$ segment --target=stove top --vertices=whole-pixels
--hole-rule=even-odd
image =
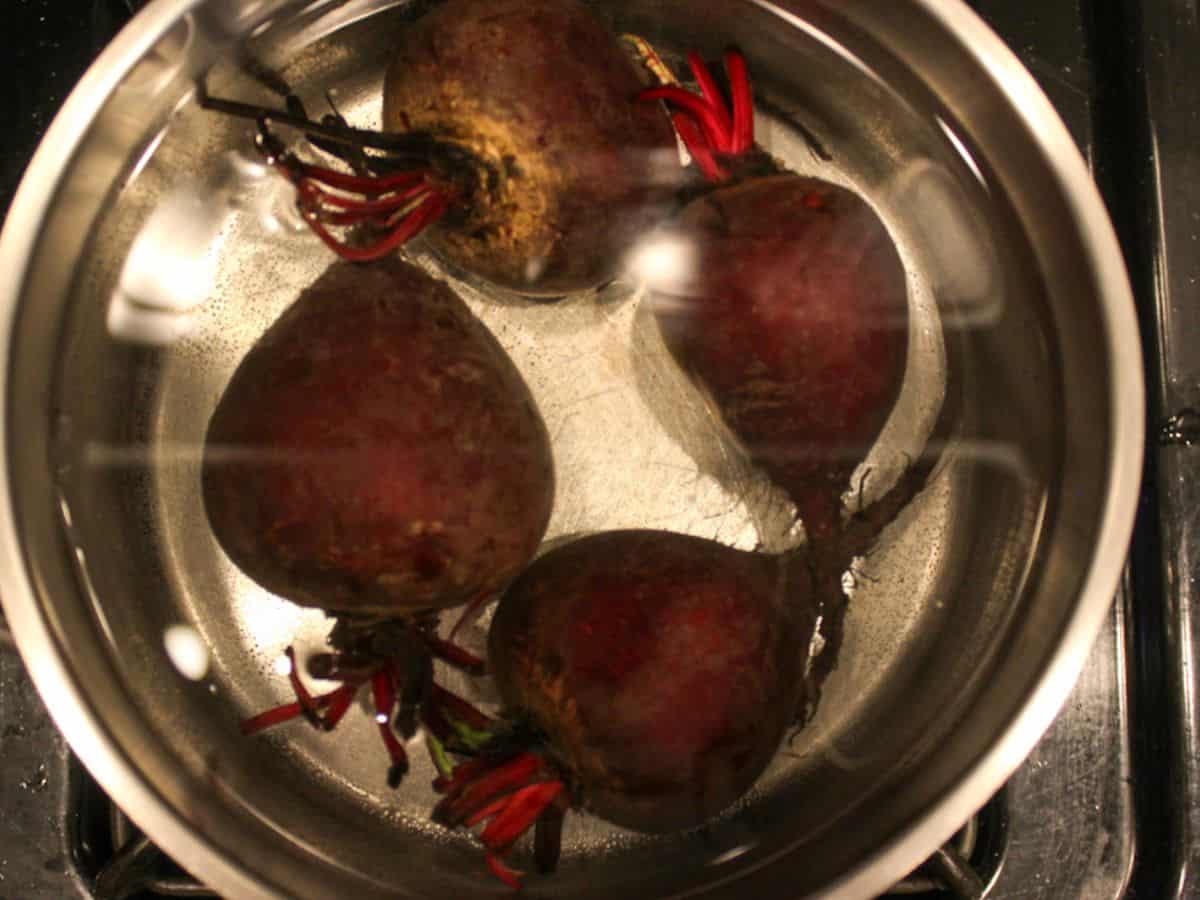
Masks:
[[[1116,223],[1135,286],[1147,354],[1152,424],[1142,509],[1124,585],[1073,695],[1055,723],[1009,783],[947,846],[888,896],[986,897],[990,900],[1125,900],[1200,896],[1200,709],[1195,698],[1193,643],[1200,627],[1200,468],[1194,460],[1200,438],[1200,245],[1200,26],[1196,0],[977,0],[971,3],[1022,58],[1054,102],[1090,164]],[[160,854],[91,780],[54,728],[9,641],[0,635],[0,900],[77,897],[111,900],[214,895]],[[23,168],[57,108],[93,57],[146,0],[6,0],[9,26],[2,35],[6,127],[0,131],[0,212],[7,209]]]

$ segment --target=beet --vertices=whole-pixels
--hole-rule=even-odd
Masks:
[[[875,503],[852,511],[835,535],[776,556],[735,550],[709,540],[646,529],[599,533],[552,549],[533,563],[502,596],[489,633],[489,663],[505,708],[503,721],[488,723],[470,706],[462,703],[452,715],[469,717],[473,744],[464,763],[444,768],[433,786],[443,795],[432,818],[449,827],[485,824],[480,834],[492,872],[515,888],[521,879],[501,858],[530,826],[535,827],[534,855],[540,871],[553,871],[558,857],[563,817],[571,807],[584,807],[615,824],[649,833],[698,826],[736,801],[762,773],[789,727],[804,726],[816,710],[824,681],[836,666],[848,606],[842,578],[854,559],[870,552],[885,529],[925,486],[957,421],[958,402],[949,391],[928,444],[901,476]],[[818,621],[823,645],[811,656]]]
[[[434,810],[434,819],[450,827],[488,822],[480,835],[494,873],[515,887],[520,881],[499,859],[528,827],[536,824],[535,857],[543,872],[555,868],[563,815],[569,807],[582,807],[615,824],[643,832],[667,832],[701,825],[737,801],[762,774],[795,717],[804,692],[803,664],[815,629],[820,606],[804,550],[778,557],[735,550],[704,539],[648,529],[599,533],[560,546],[540,557],[511,585],[498,606],[489,634],[489,665],[504,704],[505,724],[497,724],[472,757],[434,785],[445,797]]]
[[[896,402],[905,370],[908,338],[907,274],[887,229],[865,200],[850,190],[821,180],[783,172],[753,146],[749,84],[739,55],[728,55],[735,110],[726,110],[704,65],[693,55],[692,64],[708,98],[704,100],[676,86],[645,91],[646,99],[665,99],[681,108],[675,119],[697,162],[718,186],[689,202],[670,229],[670,238],[689,249],[691,269],[668,283],[656,284],[652,307],[670,352],[706,391],[717,411],[752,456],[791,497],[811,539],[826,540],[840,527],[840,497],[854,468],[865,458]],[[712,124],[724,116],[728,129]]]
[[[450,0],[400,33],[384,88],[384,128],[451,136],[496,176],[429,235],[444,258],[480,277],[519,292],[563,293],[595,285],[614,276],[628,247],[665,212],[668,195],[662,173],[677,170],[675,143],[668,124],[656,110],[633,100],[642,86],[636,66],[613,37],[578,0]]]
[[[791,496],[812,537],[826,534],[838,524],[839,500],[851,473],[877,438],[897,398],[905,367],[908,333],[905,271],[885,228],[867,204],[858,195],[820,180],[785,174],[743,182],[694,200],[681,214],[676,232],[695,253],[695,269],[670,293],[658,292],[651,302],[670,352],[706,389],[720,415],[763,468]]]
[[[541,557],[512,585],[499,606],[489,636],[489,661],[504,704],[545,733],[589,810],[612,823],[641,831],[664,832],[699,825],[736,801],[762,772],[794,717],[798,688],[799,646],[808,642],[795,632],[799,609],[807,600],[807,571],[774,557],[738,551],[704,539],[654,531],[616,531],[576,540]]]
[[[643,73],[618,41],[579,0],[448,0],[395,32],[395,51],[383,86],[383,133],[352,129],[335,113],[316,123],[308,119],[298,98],[288,97],[288,111],[275,111],[209,96],[200,85],[201,105],[259,121],[259,147],[272,165],[297,187],[299,208],[317,235],[345,259],[364,261],[383,257],[424,230],[444,261],[499,286],[531,295],[556,295],[599,286],[617,275],[632,244],[668,212],[681,173],[672,128],[657,109],[636,101]],[[298,152],[289,150],[272,130],[282,125],[300,129],[309,140]],[[313,163],[313,147],[347,162],[354,174]]]
[[[202,472],[203,495],[212,530],[229,557],[250,578],[293,603],[325,609],[337,615],[328,640],[332,651],[309,658],[310,676],[340,683],[334,690],[312,697],[298,676],[291,647],[289,676],[296,700],[246,719],[241,730],[249,735],[302,716],[319,728],[331,731],[348,711],[359,689],[370,686],[381,738],[391,759],[387,782],[395,787],[409,767],[405,749],[394,732],[411,738],[419,723],[436,729],[460,701],[433,682],[434,657],[477,675],[484,663],[436,634],[436,611],[482,598],[502,588],[529,560],[542,539],[550,514],[555,480],[548,436],[523,380],[494,337],[446,285],[394,258],[363,267],[341,262],[327,270],[263,335],[236,369],[209,423]]]
[[[254,580],[295,603],[343,612],[392,614],[454,606],[499,589],[520,571],[538,546],[550,516],[554,482],[549,439],[526,385],[498,343],[451,290],[414,267],[394,260],[367,267],[339,264],[330,268],[272,325],[239,365],[214,412],[207,435],[203,475],[204,499],[214,533],[231,559]]]

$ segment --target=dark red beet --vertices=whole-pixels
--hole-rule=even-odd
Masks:
[[[801,666],[818,620],[813,571],[801,554],[774,557],[734,550],[708,540],[659,531],[631,530],[598,534],[568,543],[542,556],[515,581],[500,602],[489,635],[489,663],[506,708],[507,724],[490,726],[491,739],[434,786],[444,796],[432,818],[450,827],[487,823],[480,835],[492,871],[509,885],[519,886],[519,876],[500,859],[524,831],[536,824],[535,859],[541,871],[552,871],[557,862],[564,812],[580,805],[610,822],[643,832],[664,832],[698,826],[737,801],[761,775],[795,717],[802,694]]]
[[[675,87],[646,91],[647,98],[664,98],[684,108],[675,118],[710,180],[733,181],[694,200],[684,209],[670,234],[691,252],[691,269],[669,283],[655,284],[654,309],[670,351],[708,392],[718,412],[750,453],[795,502],[811,539],[828,539],[840,526],[840,495],[848,486],[848,477],[875,442],[897,399],[905,368],[908,338],[907,275],[891,238],[875,211],[857,194],[822,180],[783,173],[751,145],[753,111],[741,56],[728,55],[735,105],[722,113],[731,124],[725,131],[700,113],[723,102],[711,86],[708,101]],[[702,84],[711,79],[702,63],[692,60]]]
[[[462,268],[509,289],[537,293],[562,293],[593,286],[614,276],[632,242],[663,214],[670,187],[663,179],[679,168],[671,129],[658,111],[633,99],[642,85],[635,65],[615,39],[578,0],[451,0],[399,33],[395,60],[390,66],[384,88],[384,128],[394,131],[421,131],[452,137],[498,176],[430,234],[441,254]]]
[[[898,396],[906,362],[908,315],[905,272],[894,246],[878,217],[858,195],[825,182],[787,174],[750,180],[712,192],[688,205],[679,219],[678,234],[695,253],[695,267],[682,282],[653,297],[654,309],[670,351],[705,387],[724,420],[773,479],[789,493],[813,538],[827,534],[838,524],[840,494],[846,489],[850,474],[876,440]]]
[[[643,75],[619,42],[579,0],[448,0],[395,33],[395,53],[383,87],[383,133],[352,129],[343,121],[308,121],[297,98],[289,98],[288,112],[268,110],[199,93],[200,102],[211,109],[260,121],[260,150],[297,189],[299,206],[315,232],[343,258],[359,261],[381,258],[426,229],[436,250],[455,266],[511,290],[536,295],[555,295],[598,286],[617,275],[633,242],[666,213],[681,175],[675,139],[665,118],[650,105],[636,102]],[[282,125],[302,130],[312,145],[350,164],[355,174],[314,164],[308,154],[290,152],[271,130]]]
[[[535,825],[535,859],[541,872],[552,871],[557,860],[564,812],[572,805],[583,806],[614,823],[650,833],[698,826],[737,800],[763,771],[788,727],[806,722],[816,708],[823,682],[836,665],[846,607],[841,578],[853,559],[869,551],[883,530],[924,486],[955,419],[956,404],[946,403],[929,447],[876,503],[853,512],[833,539],[776,557],[738,551],[707,540],[663,532],[637,530],[595,534],[550,551],[527,569],[501,599],[489,636],[489,662],[506,708],[507,722],[483,727],[492,737],[434,786],[444,797],[434,810],[434,819],[450,827],[488,823],[480,835],[494,874],[516,887],[520,877],[500,859],[525,830]],[[824,647],[816,657],[808,658],[819,616]],[[479,716],[465,705],[458,713]]]
[[[502,587],[524,567],[541,540],[550,513],[554,483],[548,436],[525,384],[499,344],[450,289],[413,266],[392,260],[366,267],[335,264],[272,325],[239,365],[212,416],[207,435],[203,472],[204,499],[214,533],[232,560],[254,580],[295,603],[348,613],[399,614],[454,606]]]
[[[502,599],[489,636],[489,661],[506,708],[544,732],[587,808],[608,821],[641,831],[662,832],[699,825],[736,801],[762,772],[794,717],[799,685],[798,664],[809,635],[798,634],[797,622],[804,618],[810,631],[815,617],[798,615],[810,599],[807,570],[778,558],[734,550],[707,540],[656,531],[618,531],[583,538],[544,555],[522,574]]]
[[[484,663],[436,635],[433,612],[497,592],[524,567],[541,541],[551,510],[554,482],[548,436],[521,377],[499,344],[450,288],[414,267],[393,259],[362,267],[341,263],[328,269],[262,336],[235,371],[209,423],[203,466],[203,495],[214,534],[232,560],[251,578],[294,603],[322,608],[339,615],[328,640],[333,651],[309,659],[309,675],[341,685],[316,697],[309,694],[292,663],[289,677],[297,700],[245,720],[241,731],[252,734],[302,716],[326,731],[336,726],[361,688],[370,686],[380,734],[391,760],[387,782],[395,787],[409,766],[397,734],[412,736],[419,721],[456,749],[445,716],[465,704],[433,683],[433,657],[477,675]],[[476,713],[472,726],[485,727],[489,721]]]

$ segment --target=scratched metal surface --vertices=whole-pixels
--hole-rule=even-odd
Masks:
[[[1130,595],[1123,590],[1070,699],[1043,739],[1006,785],[1004,801],[1008,818],[1008,830],[1000,868],[987,893],[988,900],[1119,900],[1126,897],[1135,858],[1136,844],[1126,671],[1127,629]]]
[[[1111,183],[1122,204],[1123,239],[1131,252],[1134,283],[1141,303],[1149,370],[1151,451],[1146,491],[1147,501],[1136,547],[1140,587],[1148,600],[1138,619],[1137,673],[1145,685],[1145,707],[1149,718],[1166,726],[1139,729],[1141,802],[1147,817],[1146,863],[1134,885],[1147,896],[1184,900],[1200,895],[1200,681],[1196,661],[1200,648],[1200,363],[1200,162],[1195,149],[1200,139],[1200,10],[1194,0],[1161,0],[1152,4],[1127,1],[1112,6],[1111,28],[1123,37],[1114,56],[1138,75],[1120,82],[1117,103],[1136,110],[1135,126],[1111,163]]]
[[[6,645],[0,648],[0,796],[0,900],[30,900],[36,898],[90,897],[86,882],[76,867],[77,855],[70,824],[76,811],[70,752],[60,733],[56,730],[13,647]]]
[[[986,896],[998,900],[1117,900],[1128,896],[1145,833],[1134,796],[1133,718],[1135,711],[1146,714],[1145,707],[1132,704],[1130,624],[1139,613],[1136,603],[1153,604],[1153,597],[1135,597],[1128,577],[1074,692],[1053,726],[1006,786],[1004,802],[1009,820],[1002,862]],[[1002,35],[1042,85],[1092,167],[1119,138],[1112,126],[1126,127],[1124,118],[1105,119],[1100,116],[1101,88],[1119,68],[1102,50],[1112,36],[1099,30],[1110,23],[1098,20],[1091,0],[1062,0],[1056,3],[1016,4],[1002,0],[972,0],[971,5]]]

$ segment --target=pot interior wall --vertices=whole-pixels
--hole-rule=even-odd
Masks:
[[[920,448],[945,396],[962,409],[957,435],[931,484],[856,567],[844,648],[815,720],[792,738],[748,798],[707,828],[663,837],[634,836],[582,815],[569,818],[560,873],[528,883],[531,896],[652,897],[698,891],[741,897],[747,872],[793,894],[826,886],[934,803],[1014,715],[1071,614],[1105,492],[1106,416],[1066,398],[1068,386],[1109,384],[1106,359],[1079,351],[1080,338],[1102,330],[1083,273],[1066,283],[1049,277],[1072,252],[1070,233],[1053,252],[1037,243],[1004,146],[982,142],[966,109],[934,100],[933,80],[872,39],[856,6],[811,4],[806,25],[760,3],[595,2],[615,31],[644,34],[673,60],[693,45],[714,56],[731,38],[747,53],[758,88],[760,140],[795,169],[851,185],[873,202],[894,235],[909,271],[912,312],[909,369],[898,410],[857,481],[868,499],[886,486]],[[298,722],[252,740],[239,736],[239,720],[289,698],[276,664],[289,644],[302,655],[323,645],[328,620],[266,593],[232,567],[210,535],[199,491],[199,459],[208,417],[240,356],[332,258],[289,213],[289,198],[255,161],[249,125],[198,109],[171,71],[141,67],[140,82],[113,96],[91,140],[118,137],[120,173],[97,195],[94,170],[69,170],[63,192],[91,190],[100,201],[94,223],[60,221],[43,239],[18,327],[9,415],[24,446],[12,467],[31,565],[90,703],[112,712],[113,737],[167,800],[229,856],[292,895],[496,895],[473,841],[429,825],[431,767],[419,747],[404,787],[390,791],[372,717],[364,710],[327,735]],[[788,505],[727,440],[667,354],[636,284],[622,279],[598,293],[548,304],[522,300],[446,274],[506,347],[529,382],[553,438],[560,488],[548,539],[620,527],[662,528],[777,550],[796,540]],[[378,126],[380,87],[392,36],[418,9],[404,3],[308,11],[257,36],[246,49],[280,74],[314,111],[324,111],[326,91],[355,125]],[[209,78],[212,93],[276,105],[280,100],[226,58]],[[159,56],[202,54],[221,42],[197,16]],[[133,88],[149,91],[162,115],[137,117]],[[1067,452],[1091,440],[1090,464],[1065,467]],[[179,670],[192,644],[204,673],[193,681]],[[456,686],[482,704],[494,701],[486,683]],[[1066,214],[1050,195],[1041,228]],[[438,261],[417,246],[413,258],[439,273]],[[486,616],[466,637],[482,647]],[[1078,430],[1084,413],[1094,416],[1085,441]]]

